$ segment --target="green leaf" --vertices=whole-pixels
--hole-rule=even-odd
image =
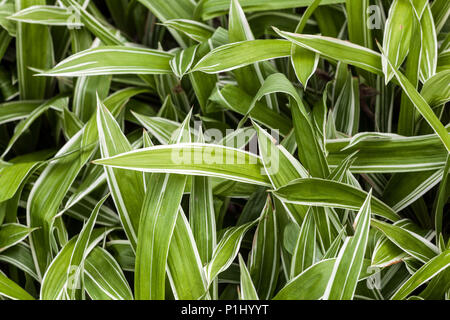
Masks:
[[[445,71],[450,69],[450,49],[447,49],[439,54],[438,59],[437,72]]]
[[[428,2],[427,0],[410,0],[416,15],[420,18],[423,14]]]
[[[355,220],[355,232],[353,236],[346,238],[337,258],[323,298],[329,300],[351,300],[354,296],[358,280],[362,271],[364,258],[368,241],[371,215],[371,209],[372,191],[370,191]]]
[[[432,14],[429,3],[427,4],[421,19],[421,25],[423,37],[420,68],[420,73],[422,81],[424,82],[426,81],[435,75],[437,67],[438,49],[438,41],[436,31]]]
[[[170,241],[171,240],[178,212],[178,207],[183,193],[186,180],[185,176],[180,176],[165,174],[153,174],[148,184],[153,187],[147,192],[142,209],[140,227],[136,252],[135,289],[135,295],[138,300],[152,299],[161,300],[165,299],[165,276],[167,259]]]
[[[447,21],[450,14],[450,5],[448,1],[442,0],[437,0],[432,3],[432,12],[436,26],[436,32],[439,33],[443,28]]]
[[[0,104],[0,124],[3,124],[25,118],[37,108],[42,103],[39,101],[26,101],[23,100],[19,101],[14,101]]]
[[[168,267],[167,272],[168,277],[171,284],[173,293],[176,299],[185,300],[196,300],[203,297],[207,288],[206,277],[197,247],[196,242],[194,238],[188,222],[182,210],[180,208],[177,218],[170,245],[167,263]],[[218,296],[215,292],[213,297]]]
[[[368,16],[367,12],[370,4],[368,0],[354,1],[346,0],[346,7],[348,22],[348,28],[349,38],[352,43],[372,49],[373,45],[371,35],[371,29],[367,28]]]
[[[290,54],[291,45],[288,41],[280,40],[249,40],[223,45],[213,50],[202,58],[193,68],[191,71],[199,71],[207,73],[216,73],[234,70],[257,62],[289,56]]]
[[[255,184],[264,185],[269,185],[266,176],[262,175],[262,165],[259,157],[247,152],[236,149],[211,144],[189,143],[178,144],[163,146],[156,146],[141,150],[128,152],[117,156],[94,161],[94,163],[118,168],[148,172],[161,172],[217,177]]]
[[[58,215],[68,213],[66,214],[82,221],[86,220],[90,217],[92,209],[97,203],[98,201],[94,198],[88,194],[89,190],[86,193],[82,192],[80,194],[74,193],[75,189],[71,189],[66,196],[67,200],[66,205],[64,209],[60,211]],[[120,225],[120,219],[116,212],[110,208],[106,206],[102,206],[100,210],[99,216],[96,223],[100,225],[112,227]],[[94,181],[93,189],[99,186]],[[106,177],[103,174],[104,181],[106,181]],[[88,179],[84,181],[91,182]]]
[[[316,226],[314,218],[313,210],[309,210],[301,226],[300,232],[293,252],[291,265],[290,272],[290,277],[293,278],[304,271],[316,262],[317,249],[316,246]]]
[[[31,251],[29,246],[23,242],[22,242],[4,251],[0,255],[0,261],[10,264],[15,267],[29,275],[34,279],[38,280],[39,279],[36,272],[32,256]]]
[[[285,186],[280,188],[273,192],[281,200],[286,202],[306,205],[330,207],[358,210],[363,204],[367,196],[367,193],[350,185],[332,181],[315,178],[310,178],[306,179],[297,179]],[[399,220],[399,215],[384,203],[374,197],[372,198],[371,207],[372,213],[393,221]]]
[[[7,166],[1,169],[0,170],[0,202],[2,202],[12,198],[20,187],[28,177],[35,169],[39,164],[38,162],[26,162],[24,163],[19,163]]]
[[[383,68],[386,84],[390,81],[394,75],[392,71],[392,68],[398,69],[406,57],[409,49],[413,26],[413,9],[409,0],[395,0],[389,10],[389,16],[386,22],[386,26],[384,30],[383,43],[383,50],[386,54],[386,58],[382,57]],[[389,64],[387,60],[391,62]]]
[[[385,267],[401,262],[404,258],[408,256],[405,252],[396,245],[386,237],[381,237],[377,243],[372,257],[371,265],[375,267]]]
[[[57,97],[41,105],[33,110],[27,117],[27,118],[22,120],[16,127],[14,133],[5,150],[3,151],[2,158],[7,154],[19,138],[24,134],[26,130],[28,130],[35,120],[39,117],[50,108],[53,108],[58,111],[63,109],[67,107],[69,99],[67,97],[61,98],[62,97]]]
[[[135,254],[133,250],[129,241],[127,240],[113,240],[106,243],[106,247],[111,251],[115,259],[119,264],[122,270],[125,271],[134,272],[135,266]]]
[[[34,298],[27,292],[14,282],[7,277],[4,273],[0,271],[0,295],[7,297],[14,300],[34,300]]]
[[[75,270],[76,269],[70,270],[70,262],[77,241],[78,235],[77,235],[64,245],[47,270],[43,278],[40,295],[40,299],[45,300],[66,300],[65,291],[68,284],[68,280]],[[85,251],[86,254],[93,250],[93,249],[112,229],[94,229],[89,240],[88,246]]]
[[[62,147],[56,155],[52,162],[42,172],[32,188],[27,204],[27,219],[29,227],[40,227],[31,236],[31,245],[35,259],[38,275],[42,276],[53,258],[53,254],[50,250],[50,234],[53,223],[53,219],[58,212],[59,207],[70,187],[85,164],[93,155],[97,144],[98,134],[96,118],[92,117],[85,126]],[[135,95],[147,91],[144,89],[129,88],[118,91],[103,102],[116,115],[119,109],[127,102],[129,98]]]
[[[420,66],[422,46],[424,41],[424,35],[421,29],[419,19],[413,15],[412,20],[412,32],[419,34],[416,38],[416,43],[410,43],[410,46],[405,68],[405,75],[412,84],[417,88],[419,83]],[[414,135],[416,125],[415,124],[416,111],[412,103],[404,92],[402,92],[398,128],[397,132],[402,135],[409,136]]]
[[[328,166],[316,133],[311,120],[301,99],[293,86],[283,74],[277,73],[268,77],[264,85],[267,86],[264,93],[271,92],[284,92],[291,96],[295,102],[291,108],[293,118],[295,135],[298,146],[299,158],[311,175],[320,177],[324,177],[328,176]]]
[[[245,234],[249,229],[253,227],[256,221],[253,221],[237,227],[232,227],[227,230],[218,244],[215,249],[212,258],[210,262],[206,267],[206,273],[209,284],[222,272],[230,266],[237,255],[242,241]]]
[[[417,200],[437,184],[443,178],[443,169],[440,170],[426,171],[410,173],[396,174],[392,176],[383,192],[383,196],[382,198],[385,203],[391,206],[394,210],[398,211],[402,210]]]
[[[349,183],[347,177],[348,179],[348,175],[350,172],[350,168],[353,163],[356,159],[356,156],[358,152],[359,151],[355,151],[355,152],[346,157],[330,174],[328,177],[329,180],[331,180],[339,182]]]
[[[243,300],[259,300],[258,295],[252,281],[252,279],[243,259],[241,255],[239,253],[239,264],[241,273],[240,282],[240,299]]]
[[[12,37],[16,37],[16,31],[17,27],[15,23],[7,18],[13,14],[14,14],[15,10],[15,5],[13,1],[3,1],[1,5],[0,6],[0,25],[3,29],[7,30],[6,34],[8,34]]]
[[[255,11],[262,11],[293,8],[300,7],[305,7],[310,5],[315,0],[277,0],[276,2],[269,0],[239,0],[244,10],[252,12]],[[226,13],[230,5],[230,1],[226,0],[208,0],[203,4],[202,17],[204,20],[213,18]],[[322,0],[321,4],[330,4],[341,3],[345,0]]]
[[[231,85],[226,85],[223,89],[217,90],[211,95],[210,100],[222,106],[223,108],[234,111],[245,116],[249,115],[254,120],[274,130],[279,130],[280,134],[284,136],[288,134],[292,127],[292,123],[290,119],[267,107],[261,102],[254,101],[254,98],[238,87]]]
[[[46,69],[50,68],[54,61],[53,46],[50,31],[47,26],[37,25],[19,22],[17,24],[16,47],[19,53],[17,63],[20,95],[21,99],[40,99],[44,98],[48,84],[48,79],[44,78],[35,77],[35,69]],[[14,3],[17,12],[35,5],[46,5],[46,0],[19,0]]]
[[[438,254],[438,248],[428,241],[428,240],[413,232],[396,225],[392,225],[387,223],[375,220],[372,220],[372,225],[384,233],[390,240],[404,251],[421,261],[425,263],[434,257]]]
[[[169,140],[180,124],[177,122],[165,118],[157,117],[150,117],[140,114],[136,113],[132,111],[133,116],[137,119],[140,124],[146,129],[162,144],[168,144]]]
[[[301,47],[319,53],[328,59],[341,61],[347,63],[376,74],[382,74],[381,55],[378,53],[367,48],[345,41],[333,38],[321,36],[301,34],[297,34],[278,30],[275,28],[273,29],[282,37]]]
[[[450,266],[450,250],[447,250],[430,260],[424,265],[399,288],[396,292],[390,299],[397,300],[404,299],[419,286],[432,278]]]
[[[327,160],[331,167],[336,167],[348,156],[352,153],[358,150],[357,156],[350,169],[353,172],[410,172],[423,171],[442,168],[445,164],[447,152],[436,134],[413,137],[401,137],[393,135],[381,135],[370,133],[361,133],[350,139],[344,139],[328,140],[326,146],[328,153]]]
[[[16,85],[16,80],[14,74],[9,72],[2,67],[0,67],[0,91],[5,101],[8,101],[13,99],[19,95],[19,91]],[[0,30],[0,40],[2,41],[0,45],[0,59],[3,57],[7,50],[11,40],[11,37],[7,34],[5,30]]]
[[[76,85],[74,91],[74,98],[72,110],[74,111],[74,115],[78,117],[83,123],[88,121],[96,111],[97,107],[97,97],[103,100],[106,98],[110,89],[111,81],[111,76],[97,76],[79,77],[76,81]],[[65,116],[70,115],[66,110]]]
[[[95,247],[87,257],[84,266],[84,278],[86,291],[93,300],[133,300],[132,292],[126,279],[116,260],[107,251],[99,247]]]
[[[34,24],[46,25],[59,26],[65,26],[73,28],[79,28],[84,27],[82,23],[73,19],[71,19],[73,14],[69,11],[64,8],[58,7],[56,6],[38,5],[27,8],[15,13],[7,18],[19,22]]]
[[[12,247],[26,239],[30,233],[34,231],[34,230],[22,225],[15,223],[10,223],[8,224],[3,224],[0,228],[0,252],[2,252],[11,247]]]
[[[448,85],[450,81],[450,70],[440,71],[442,72],[437,73],[426,81],[423,86],[420,93],[427,103],[432,107],[440,105],[450,101],[450,89]]]
[[[213,199],[211,177],[193,176],[192,180],[189,210],[189,222],[200,256],[202,263],[205,264],[210,261],[214,249],[217,243],[216,226],[216,218],[214,210],[214,203]],[[202,142],[203,138],[199,138],[199,142]]]
[[[176,5],[173,4],[164,0],[140,0],[138,1],[148,8],[160,21],[164,22],[171,19],[180,18],[185,19],[189,19],[193,18],[194,13],[195,9],[195,3],[188,0],[183,0],[177,1]],[[185,45],[185,39],[180,35],[176,32],[171,32],[174,37],[181,46]]]
[[[250,41],[255,39],[242,8],[237,0],[232,0],[230,5],[228,29],[228,38],[230,43],[233,43],[241,41]],[[263,80],[262,71],[259,63],[235,69],[233,73],[239,86],[245,91],[250,94],[254,94],[258,89]]]
[[[309,78],[313,75],[316,70],[318,63],[319,59],[319,55],[316,53],[295,45],[292,45],[291,52],[291,59],[294,70],[297,78],[306,89]],[[307,21],[322,1],[323,0],[315,0],[306,10],[298,24],[296,28],[295,33],[302,33]]]
[[[192,46],[186,49],[181,50],[177,52],[174,58],[169,63],[173,73],[179,78],[181,79],[187,72],[191,67],[194,62],[195,57],[198,47],[198,45],[194,46]]]
[[[259,150],[266,173],[269,178],[273,188],[279,188],[298,178],[308,178],[308,173],[301,165],[282,145],[277,145],[272,136],[256,124],[254,124],[258,134],[258,142]],[[293,204],[286,203],[285,206],[290,215],[292,215],[294,221],[296,221],[300,226],[307,212],[307,207]]]
[[[76,0],[61,0],[61,3],[67,8],[78,14],[81,21],[86,28],[102,41],[106,45],[123,45],[122,41],[119,37],[115,35],[111,29],[103,25],[103,21],[99,21],[97,18],[87,11],[87,9],[79,4]]]
[[[182,32],[190,38],[198,42],[204,42],[211,38],[215,30],[213,28],[206,24],[201,23],[197,21],[185,19],[172,19],[164,22],[164,25],[174,30]]]
[[[443,125],[434,113],[423,97],[419,94],[415,88],[401,72],[396,69],[392,69],[393,73],[399,82],[401,87],[419,112],[433,129],[442,141],[448,152],[450,152],[450,137],[447,131]],[[389,65],[393,68],[391,62],[388,60]]]
[[[276,289],[276,285],[278,277],[280,261],[279,256],[279,242],[277,219],[275,210],[272,204],[271,198],[267,196],[267,200],[261,214],[254,237],[252,249],[249,256],[249,266],[251,279],[258,296],[262,299],[271,299]]]
[[[318,300],[323,296],[334,267],[336,259],[325,259],[313,265],[287,283],[278,293],[274,298],[274,300]]]
[[[442,231],[443,221],[444,207],[446,202],[446,197],[448,197],[448,179],[450,167],[450,154],[447,158],[446,166],[445,166],[442,177],[442,180],[440,184],[436,202],[435,207],[435,222],[436,238],[438,239]]]
[[[172,54],[157,50],[141,48],[121,46],[101,46],[93,49],[89,49],[73,55],[59,63],[52,69],[40,73],[41,76],[58,76],[73,77],[99,75],[120,74],[167,74],[172,72],[169,63],[173,56]]]
[[[109,187],[123,226],[129,240],[134,248],[136,247],[138,230],[141,208],[145,193],[143,184],[142,175],[137,172],[104,167]],[[98,101],[97,122],[99,141],[102,157],[107,157],[114,156],[121,153],[132,151],[132,147],[122,132],[119,126],[112,115],[99,99]]]
[[[165,277],[167,260],[169,253],[169,248],[177,219],[179,207],[185,187],[186,181],[186,176],[182,175],[172,175],[166,173],[162,174],[153,174],[147,184],[152,187],[147,189],[142,207],[137,241],[136,254],[135,279],[135,297],[139,300],[164,300],[165,296]],[[184,130],[189,130],[189,126],[190,114],[181,126],[178,137],[173,142],[183,139]],[[191,136],[187,136],[188,142]]]
[[[355,78],[349,73],[347,77],[346,81],[335,103],[333,110],[333,114],[334,116],[336,129],[345,134],[351,136],[357,134],[359,126],[360,114],[359,81]]]
[[[373,267],[378,267],[382,268],[399,263],[403,261],[407,262],[409,258],[411,261],[411,256],[387,238],[384,234],[380,234],[377,230],[376,236],[378,239],[373,250],[371,263]],[[414,224],[408,220],[404,219],[394,223],[394,225],[417,234],[423,237],[429,237],[430,233],[427,233],[427,230],[420,229]],[[413,258],[416,261],[420,263],[419,261]]]
[[[84,263],[89,252],[88,247],[92,232],[101,207],[109,196],[109,194],[99,201],[93,210],[90,217],[79,234],[73,248],[67,273],[67,284],[64,289],[69,299],[74,300],[80,294],[79,290],[81,287],[81,294],[84,294],[84,289],[82,286],[82,276],[84,267]]]

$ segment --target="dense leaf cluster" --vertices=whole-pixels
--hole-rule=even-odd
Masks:
[[[448,299],[450,295],[449,183],[450,61],[449,0],[0,0],[0,299],[160,299]]]

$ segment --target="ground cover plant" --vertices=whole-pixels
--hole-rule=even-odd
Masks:
[[[449,150],[450,51],[449,0],[154,0],[0,0],[0,299],[116,299],[121,300],[170,299],[306,299],[448,299],[450,295]]]

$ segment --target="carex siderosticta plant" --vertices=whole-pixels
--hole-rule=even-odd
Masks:
[[[0,0],[0,299],[151,300],[243,299],[317,300],[450,299],[449,149],[450,97],[450,0],[91,0]]]

